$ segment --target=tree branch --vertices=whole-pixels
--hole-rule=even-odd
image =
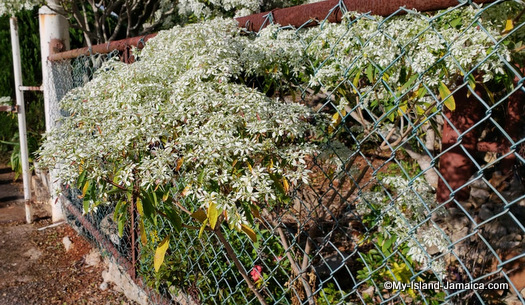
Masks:
[[[259,301],[261,305],[267,305],[267,302],[257,289],[247,274],[237,256],[237,255],[230,244],[221,232],[220,227],[216,227],[218,228],[213,231],[215,233],[225,248],[228,255],[233,262],[236,267],[247,284],[249,288],[256,296]]]

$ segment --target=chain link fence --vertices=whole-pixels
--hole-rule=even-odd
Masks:
[[[333,8],[345,14],[340,24],[309,20],[308,26],[280,28],[273,33],[291,32],[305,55],[308,79],[292,85],[291,94],[280,97],[284,100],[305,104],[330,118],[321,153],[309,158],[310,182],[293,189],[287,204],[263,207],[255,225],[256,242],[243,233],[229,231],[218,234],[197,230],[202,225],[190,216],[181,216],[188,228],[178,233],[172,222],[159,217],[155,228],[140,220],[142,213],[132,206],[126,226],[119,227],[113,213],[122,206],[104,206],[82,217],[82,191],[69,188],[63,192],[68,199],[68,221],[82,230],[118,262],[147,292],[152,303],[165,304],[408,304],[525,304],[525,148],[523,68],[524,5],[514,1],[497,1],[484,6],[465,2],[438,12],[425,13],[401,8],[388,17],[347,12],[343,1]],[[114,52],[107,55],[86,56],[67,62],[52,62],[54,70],[66,69],[71,77],[69,89],[87,82],[104,61],[118,58],[120,54]],[[173,235],[163,266],[157,273],[153,268],[156,245],[167,235]],[[144,233],[153,243],[140,242]],[[268,14],[266,25],[274,22],[272,14]],[[243,273],[256,285],[250,288]],[[252,292],[256,289],[263,300]]]

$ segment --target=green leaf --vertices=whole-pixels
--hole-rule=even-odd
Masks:
[[[369,81],[369,82],[373,84],[375,82],[374,77],[374,66],[371,64],[370,63],[367,67],[365,72],[367,77]]]
[[[158,205],[158,201],[157,196],[155,191],[151,193],[152,195],[152,203],[154,207],[157,207]]]
[[[119,200],[116,205],[115,208],[115,210],[113,216],[113,220],[116,222],[120,218],[122,214],[120,210],[122,205],[122,200]]]
[[[416,96],[417,98],[421,98],[425,96],[427,93],[427,88],[425,86],[421,86],[416,92]]]
[[[117,222],[119,237],[122,238],[124,230],[125,225],[127,220],[126,219],[125,217],[120,217]]]
[[[396,238],[395,236],[388,239],[386,239],[382,245],[382,252],[388,255],[390,255],[392,253],[391,248],[392,244],[395,242]]]
[[[167,208],[165,211],[165,213],[168,219],[174,227],[178,232],[181,231],[182,227],[182,221],[178,213],[172,209],[171,208]]]
[[[150,193],[146,192],[142,198],[142,203],[144,216],[154,222],[154,214],[155,210],[153,202],[153,200]]]
[[[476,82],[474,76],[471,74],[469,74],[467,78],[468,84],[471,90],[468,90],[467,93],[467,97],[470,97],[472,93],[472,91],[474,91],[476,87]]]
[[[83,209],[84,213],[88,213],[89,211],[90,205],[90,201],[88,200],[84,200],[83,203]]]
[[[161,242],[157,248],[155,252],[154,259],[154,268],[156,272],[158,272],[165,259],[165,255],[169,246],[169,240],[170,236],[168,234]]]
[[[462,19],[463,18],[459,17],[455,19],[453,19],[450,23],[450,25],[455,28],[456,28],[462,24]]]
[[[444,104],[450,111],[454,111],[456,108],[455,100],[447,86],[441,81],[440,81],[438,89],[439,91],[440,96]]]
[[[416,74],[412,76],[411,76],[407,82],[400,88],[399,93],[401,94],[407,90],[408,88],[412,86],[419,76],[420,75]]]
[[[211,201],[209,205],[207,218],[209,219],[209,222],[212,229],[215,229],[219,215],[219,210],[218,210],[216,205],[215,202]]]
[[[283,186],[280,182],[279,177],[278,179],[277,175],[270,173],[269,175],[272,180],[274,183],[274,185],[279,193],[282,195],[286,195],[286,192]]]
[[[114,187],[106,193],[109,195],[111,195],[122,192],[124,191],[119,188],[115,187]]]
[[[199,175],[198,178],[198,183],[201,184],[203,183],[204,178],[205,174],[205,170],[203,169]]]
[[[77,180],[77,188],[79,188],[84,185],[87,173],[86,171],[82,171],[82,172],[79,176]]]

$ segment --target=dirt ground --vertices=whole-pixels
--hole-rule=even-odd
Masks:
[[[111,284],[104,283],[102,277],[103,263],[95,264],[87,258],[92,249],[91,245],[66,224],[50,228],[38,230],[51,225],[50,215],[43,205],[35,205],[35,221],[31,224],[26,224],[22,187],[22,182],[13,182],[13,173],[4,165],[0,165],[0,305],[40,305],[57,304],[61,305],[74,304],[134,304],[123,295],[111,289]],[[67,236],[72,243],[72,248],[66,252],[63,240]]]

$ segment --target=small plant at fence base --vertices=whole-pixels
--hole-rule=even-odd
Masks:
[[[371,243],[375,246],[367,252],[363,253],[359,260],[365,267],[356,273],[359,280],[368,281],[372,279],[372,283],[383,283],[387,281],[395,281],[405,283],[420,281],[429,282],[435,282],[443,280],[446,276],[446,265],[444,259],[440,254],[446,253],[447,247],[446,233],[442,231],[427,218],[433,210],[437,213],[436,206],[432,189],[421,177],[411,182],[397,176],[387,176],[382,179],[381,184],[376,186],[374,191],[363,193],[357,205],[357,211],[363,218],[363,223],[370,230],[363,240],[365,244]],[[439,291],[416,291],[409,289],[400,294],[406,294],[405,302],[409,297],[414,303],[444,301],[444,293]],[[366,293],[368,303],[374,303],[374,293]],[[376,293],[390,293],[390,291],[381,291],[384,287],[379,287],[380,291]],[[415,273],[421,273],[416,278]]]

